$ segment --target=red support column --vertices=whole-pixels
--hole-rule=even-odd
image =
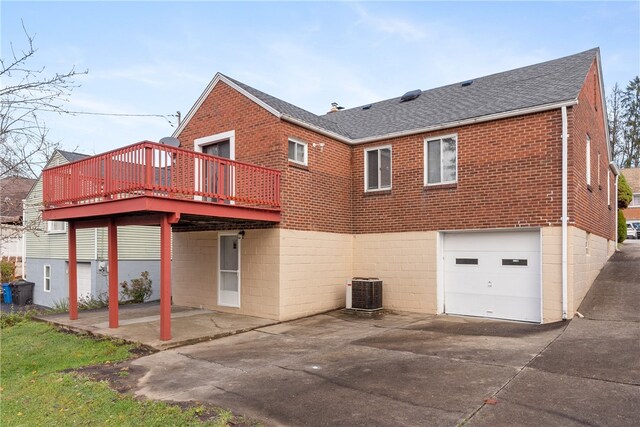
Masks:
[[[78,307],[77,284],[77,258],[76,235],[76,224],[73,222],[68,222],[68,242],[69,278],[68,286],[69,288],[69,316],[70,320],[74,320],[78,319]]]
[[[171,226],[169,220],[169,214],[162,217],[160,226],[161,232],[160,273],[160,340],[171,340]]]
[[[108,263],[109,261],[108,282],[109,308],[109,328],[118,328],[119,323],[118,316],[118,268],[117,235],[117,227],[113,219],[110,219],[108,226]]]

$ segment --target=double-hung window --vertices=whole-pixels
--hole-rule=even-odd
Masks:
[[[297,140],[293,139],[289,139],[288,144],[288,159],[293,162],[299,164],[307,166],[308,162],[308,148],[307,144]]]
[[[425,141],[424,154],[425,174],[424,181],[425,185],[444,184],[457,182],[457,135],[449,135],[437,138],[427,138]]]
[[[630,204],[628,205],[631,207],[640,207],[640,193],[634,193],[632,197],[632,200]]]
[[[392,153],[391,146],[385,146],[365,150],[365,191],[369,191],[386,190],[391,189],[392,181]]]
[[[585,162],[586,160],[586,181],[587,185],[591,185],[591,158],[590,154],[591,148],[591,141],[589,135],[587,135],[586,140],[586,157]]]

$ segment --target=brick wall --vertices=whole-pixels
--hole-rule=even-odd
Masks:
[[[236,159],[282,171],[282,222],[274,226],[288,229],[361,234],[384,232],[503,228],[526,226],[551,226],[561,224],[561,114],[560,109],[367,144],[350,146],[279,119],[220,81],[180,135],[181,146],[192,149],[194,139],[235,129]],[[590,86],[599,82],[597,78],[587,78],[579,105],[568,111],[570,135],[570,182],[578,188],[570,194],[570,220],[581,228],[607,238],[613,238],[612,215],[606,205],[606,174],[608,170],[602,118],[598,99],[599,91]],[[453,185],[424,187],[424,138],[457,133],[458,141],[458,182]],[[364,190],[364,150],[381,145],[392,145],[392,190],[367,194]],[[584,177],[584,139],[577,137],[589,131],[592,141],[592,175],[597,181],[597,154],[600,150],[601,190],[596,183],[589,192],[578,177]],[[289,136],[308,143],[308,167],[301,167],[287,161],[287,143]]]
[[[598,69],[594,61],[579,95],[578,104],[568,110],[569,126],[569,223],[589,232],[608,239],[615,239],[615,205],[616,201],[615,188],[615,179],[608,166],[609,162],[600,93]],[[590,138],[590,148],[591,182],[589,187],[586,178],[586,144],[587,134]],[[607,174],[610,174],[610,191],[611,203],[607,200]],[[598,182],[598,172],[600,177]]]
[[[353,190],[354,232],[359,233],[431,230],[454,230],[546,225],[558,224],[561,216],[561,118],[560,111],[556,110],[406,137],[394,140],[355,146],[353,158]],[[458,184],[424,187],[424,138],[457,133],[458,141]],[[391,143],[392,147],[392,189],[386,192],[364,193],[364,149]]]

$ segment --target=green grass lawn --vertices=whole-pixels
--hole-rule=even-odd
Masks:
[[[0,330],[0,399],[0,426],[98,426],[103,425],[126,426],[197,426],[205,425],[226,426],[232,418],[232,413],[220,410],[215,421],[203,422],[197,416],[203,412],[202,408],[183,409],[178,406],[155,401],[137,400],[131,396],[119,393],[111,389],[106,382],[97,382],[79,374],[63,371],[93,365],[117,362],[131,358],[132,345],[124,345],[106,340],[99,340],[60,332],[43,323],[27,321]]]

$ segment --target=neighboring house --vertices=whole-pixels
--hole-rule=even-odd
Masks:
[[[624,214],[627,221],[640,221],[640,168],[629,168],[625,169],[621,169],[621,173],[625,178],[633,193],[633,198],[629,206],[624,210]]]
[[[56,302],[68,298],[68,276],[69,272],[67,223],[62,221],[42,221],[42,176],[41,175],[27,196],[25,202],[25,220],[33,225],[25,234],[26,252],[26,278],[36,284],[34,288],[34,303],[45,306],[52,306]],[[156,300],[159,296],[159,235],[157,227],[126,227],[119,230],[120,245],[118,255],[120,268],[118,272],[118,283],[139,277],[142,271],[149,271],[153,284],[154,293],[151,298]],[[107,231],[103,228],[87,228],[77,232],[77,247],[78,259],[77,264],[78,292],[79,296],[99,296],[107,291],[108,274]],[[46,167],[50,167],[89,158],[87,155],[57,150],[48,162]]]
[[[170,303],[281,320],[292,319],[344,306],[345,285],[353,276],[382,278],[385,308],[430,314],[445,313],[546,323],[572,317],[591,284],[615,248],[616,222],[615,184],[618,171],[610,157],[599,49],[593,49],[576,55],[426,91],[415,90],[400,97],[318,116],[219,73],[215,76],[174,134],[182,148],[143,142],[75,164],[46,170],[45,218],[68,221],[74,228],[98,222],[117,229],[117,225],[143,221],[160,225],[162,250],[161,339],[170,339]],[[153,168],[165,169],[172,179],[159,179]],[[117,310],[113,307],[109,325],[118,327]],[[173,262],[168,258],[172,236]],[[128,163],[125,172],[114,165]],[[80,189],[68,184],[80,180]]]
[[[23,224],[23,201],[36,180],[18,176],[11,176],[0,179],[0,258],[8,259],[15,263],[16,267],[15,276],[22,277],[23,237],[23,227],[29,224]]]

